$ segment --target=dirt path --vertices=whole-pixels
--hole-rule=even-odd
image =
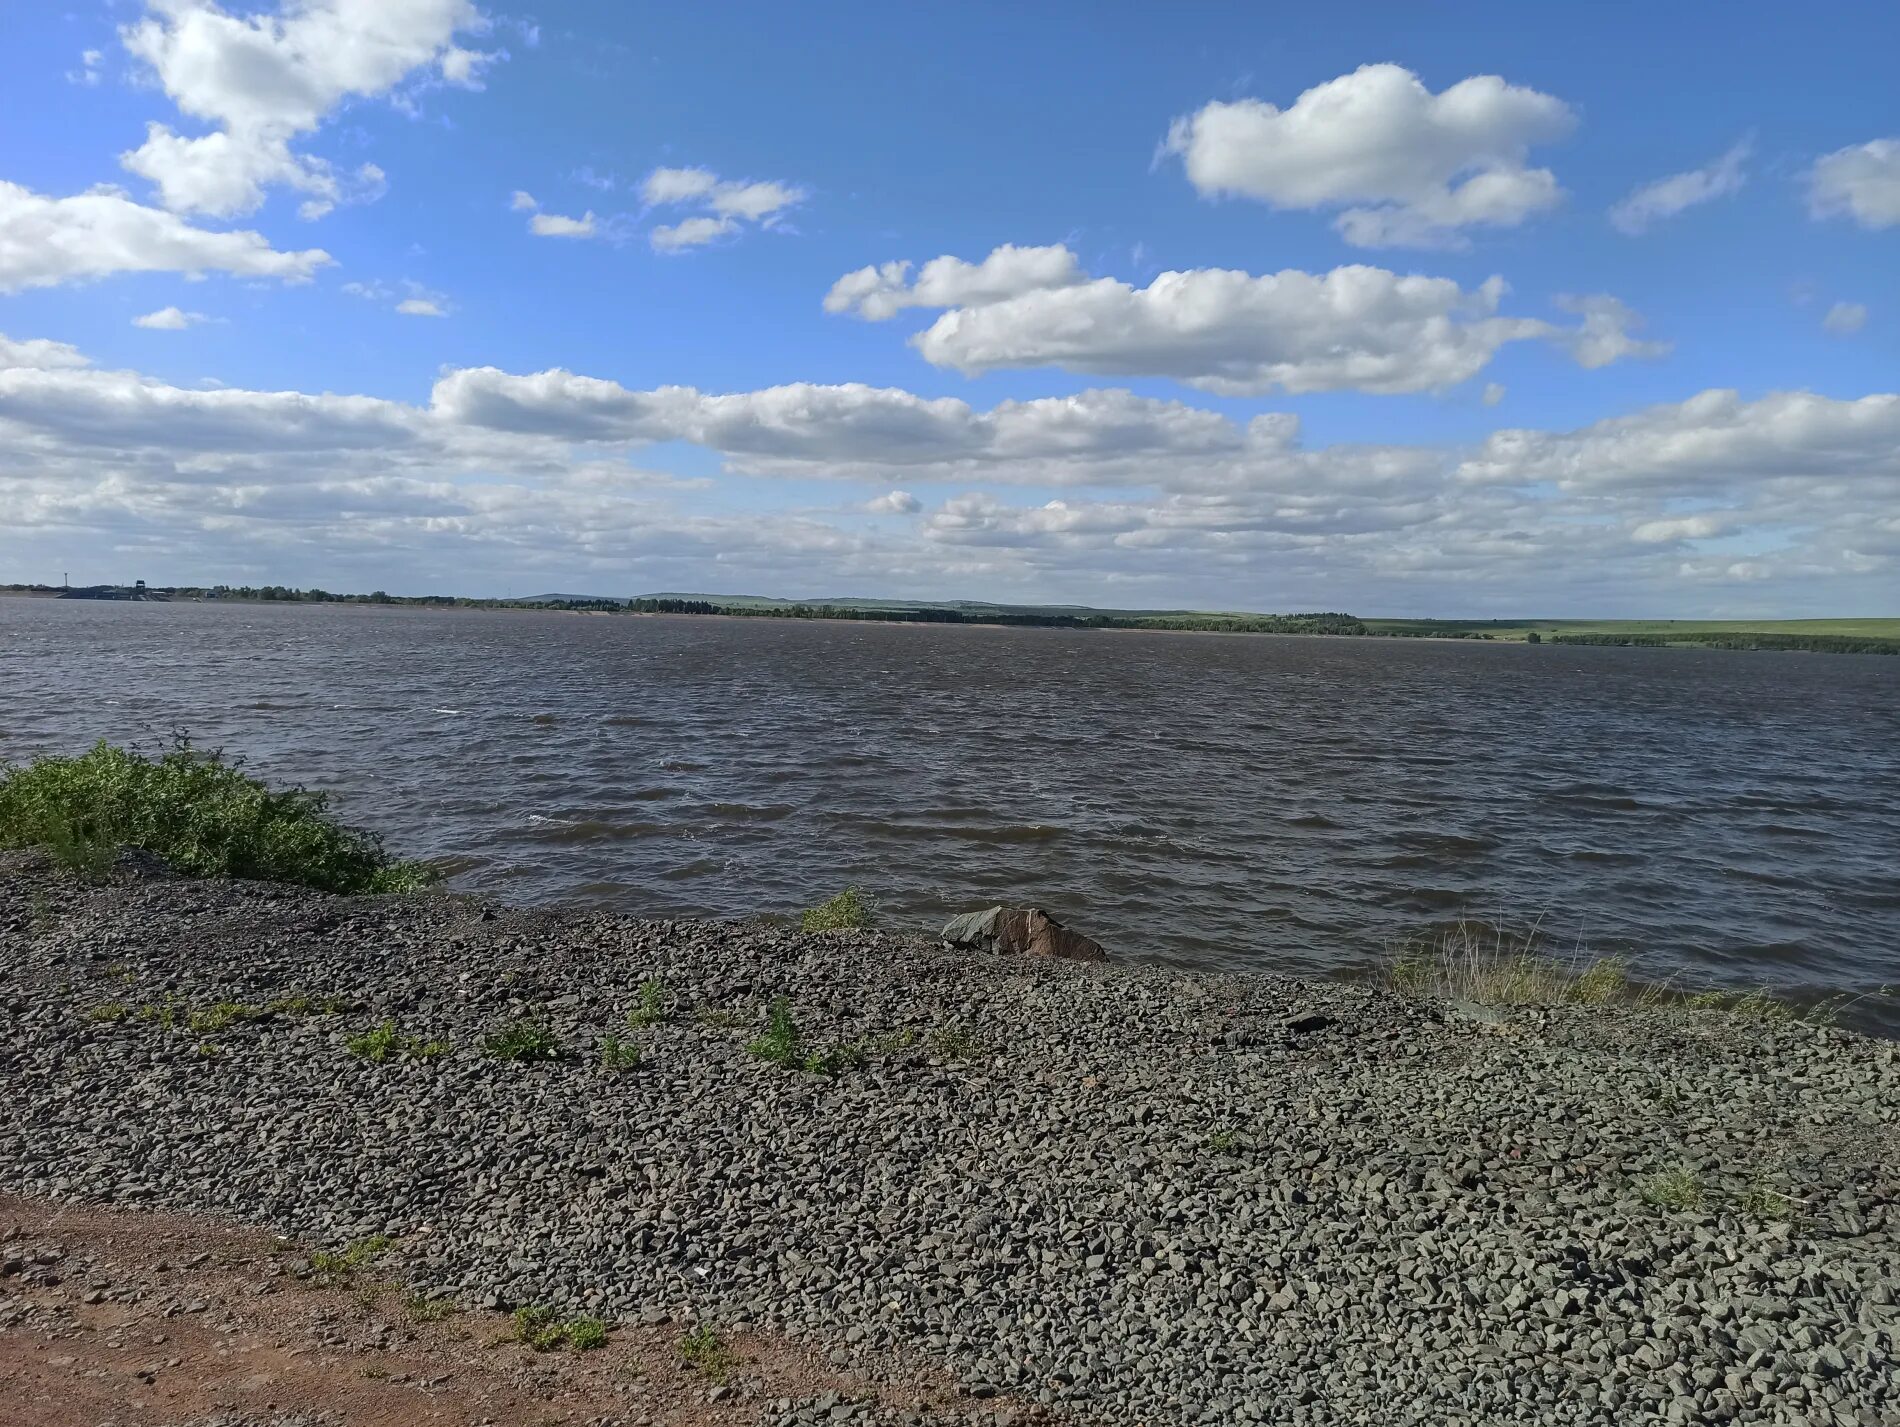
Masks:
[[[864,1404],[839,1420],[862,1423],[970,1421],[945,1385],[920,1381],[875,1385],[841,1374],[807,1348],[758,1333],[725,1336],[735,1366],[712,1376],[683,1362],[680,1325],[616,1327],[600,1350],[537,1352],[514,1341],[508,1316],[419,1305],[367,1265],[320,1273],[300,1247],[259,1231],[176,1215],[58,1205],[0,1195],[0,1415],[8,1427],[415,1427],[425,1424],[552,1427],[556,1424],[646,1424],[685,1427],[829,1418],[837,1405]],[[1036,1419],[1005,1405],[981,1413],[999,1422]]]

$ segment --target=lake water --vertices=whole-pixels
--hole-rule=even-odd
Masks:
[[[175,729],[248,758],[262,774],[332,791],[346,816],[385,832],[393,851],[452,859],[456,883],[514,901],[565,899],[658,916],[790,911],[853,884],[876,894],[889,924],[922,926],[1001,899],[1038,902],[1123,955],[1192,966],[1354,974],[1377,964],[1395,940],[1465,915],[1543,927],[1557,945],[1628,954],[1643,974],[1686,982],[1860,991],[1900,980],[1900,658],[1240,636],[1236,637],[310,606],[114,604],[0,598],[0,759],[79,749],[99,737],[157,743]]]

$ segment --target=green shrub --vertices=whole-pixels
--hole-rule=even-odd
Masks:
[[[777,1064],[792,1066],[802,1063],[801,1033],[792,1017],[789,1001],[785,996],[779,996],[772,1001],[769,1012],[768,1029],[761,1035],[746,1044],[747,1051],[758,1058]]]
[[[484,1043],[484,1048],[491,1057],[510,1062],[540,1062],[557,1061],[565,1058],[565,1051],[560,1041],[549,1031],[531,1022],[521,1021],[489,1036]]]
[[[342,825],[329,816],[327,795],[298,788],[274,792],[217,753],[201,751],[182,740],[154,759],[102,742],[78,757],[46,757],[24,766],[0,765],[0,848],[41,847],[60,864],[88,877],[104,876],[122,846],[155,853],[180,873],[298,883],[340,893],[412,891],[434,881],[435,873],[421,863],[390,860],[375,834]]]
[[[1705,1196],[1703,1185],[1698,1175],[1690,1169],[1676,1168],[1656,1175],[1639,1186],[1639,1193],[1644,1202],[1654,1207],[1675,1211],[1694,1211],[1702,1208]]]
[[[807,932],[859,929],[871,927],[874,907],[856,888],[849,888],[817,906],[805,910],[801,917],[801,929]]]

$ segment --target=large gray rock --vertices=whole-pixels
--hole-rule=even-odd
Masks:
[[[1108,955],[1099,943],[1067,928],[1039,907],[1009,908],[1000,905],[955,917],[942,929],[942,940],[956,946],[1003,954],[1027,955],[1079,961],[1105,961]]]

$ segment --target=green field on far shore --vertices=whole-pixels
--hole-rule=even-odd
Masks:
[[[1700,634],[1764,634],[1866,638],[1900,640],[1900,618],[1875,618],[1707,621],[1681,620],[1505,619],[1481,620],[1389,619],[1366,617],[1362,621],[1373,633],[1467,638],[1483,634],[1497,641],[1524,642],[1533,631],[1546,640],[1555,635],[1593,635],[1667,640]]]

